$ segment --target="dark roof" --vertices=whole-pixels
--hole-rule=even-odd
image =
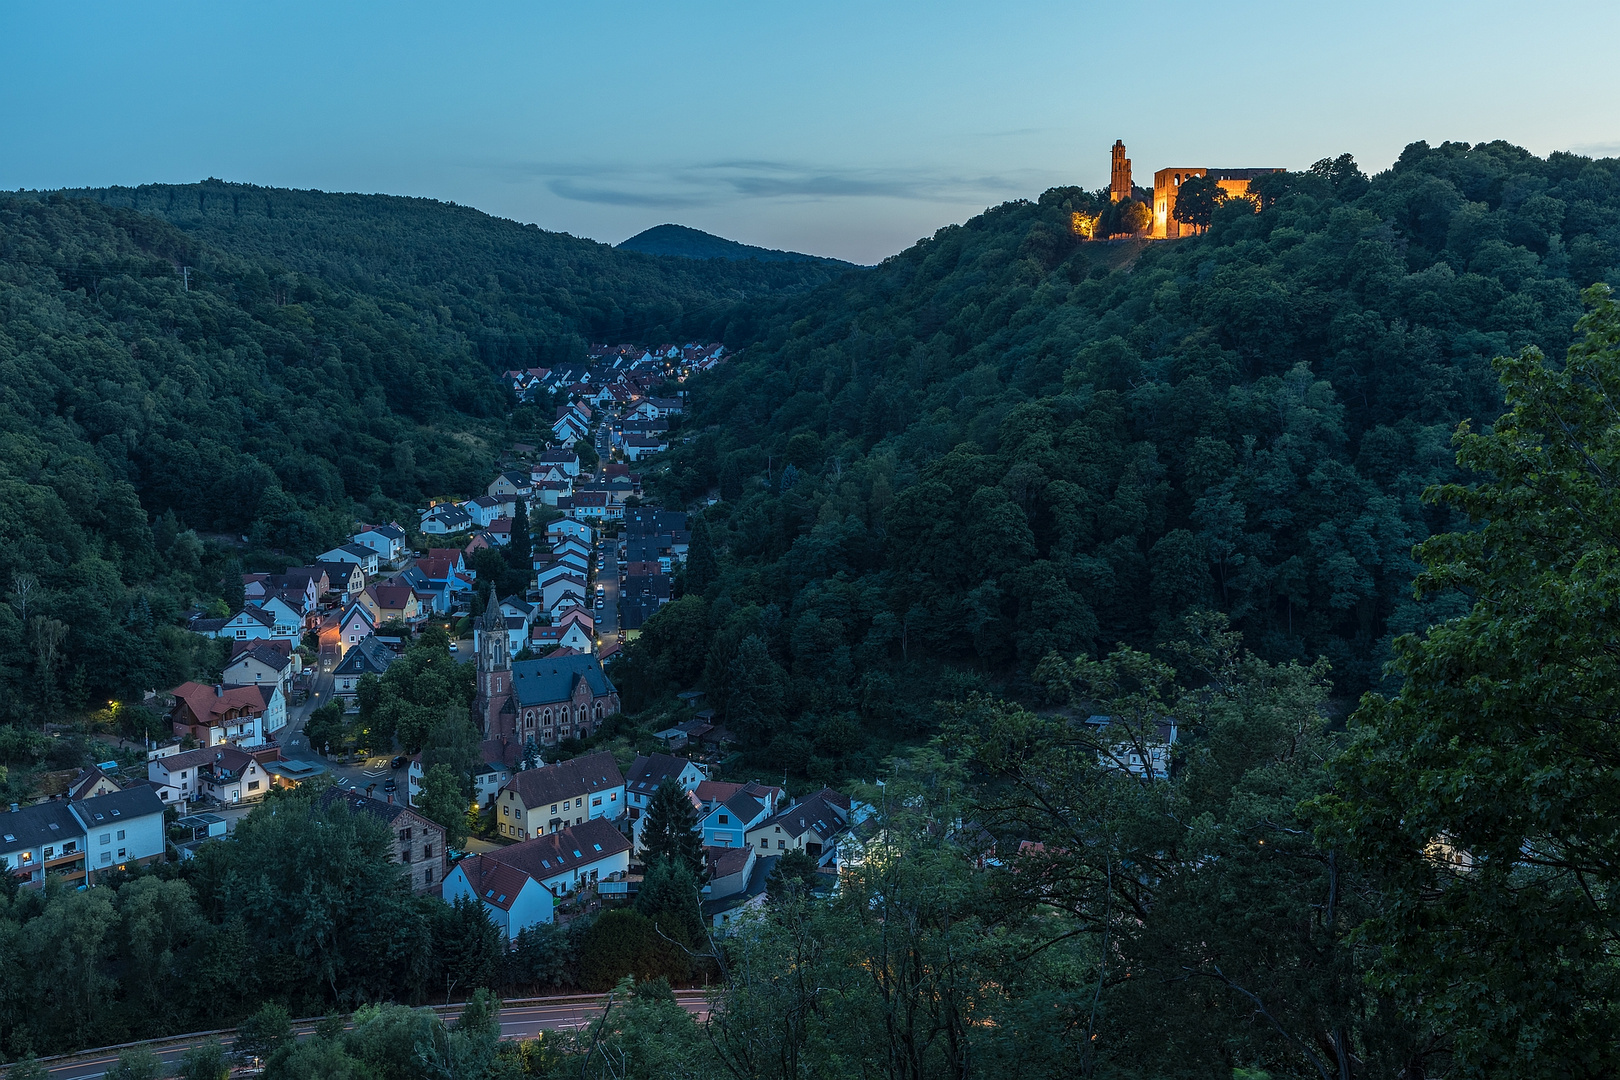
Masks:
[[[222,618],[205,618],[193,620],[187,628],[196,633],[203,634],[217,633],[231,620]]]
[[[411,818],[418,820],[424,825],[437,829],[439,826],[415,813],[404,803],[389,803],[357,793],[334,787],[327,790],[321,798],[321,805],[325,807],[337,802],[344,803],[352,813],[367,813],[381,818],[391,824],[402,815],[409,814]]]
[[[593,695],[600,696],[615,692],[615,687],[605,674],[596,658],[592,655],[524,661],[512,664],[512,686],[517,703],[525,707],[569,700],[572,696],[577,681],[583,679]]]
[[[486,767],[492,769],[502,768],[513,769],[523,760],[523,747],[514,740],[486,740],[480,743],[480,754]]]
[[[405,532],[401,529],[392,525],[377,525],[362,529],[355,535],[363,535],[368,532],[375,533],[388,539],[395,540],[405,540]]]
[[[334,675],[382,674],[396,658],[395,652],[373,635],[367,635],[348,649],[343,658],[332,671]]]
[[[845,798],[839,793],[826,789],[775,815],[757,827],[762,829],[773,826],[780,826],[788,836],[799,836],[812,830],[825,839],[842,830],[848,822],[848,805],[840,807],[835,800]]]
[[[225,666],[226,670],[240,662],[245,658],[256,660],[275,671],[279,672],[291,665],[290,655],[272,647],[268,642],[255,642],[254,647],[235,652]]]
[[[761,814],[765,808],[764,804],[757,800],[747,793],[739,792],[724,804],[725,808],[737,817],[739,824],[751,822]]]
[[[639,755],[633,763],[626,781],[627,790],[642,794],[651,793],[665,777],[676,777],[690,764],[689,760],[666,754]]]
[[[531,880],[531,876],[520,868],[484,855],[474,855],[460,861],[457,866],[465,875],[475,895],[484,903],[508,911],[525,885]]]
[[[0,854],[50,844],[67,839],[82,838],[84,831],[82,826],[69,809],[69,803],[58,801],[23,807],[13,813],[0,813]]]
[[[600,751],[594,753],[518,773],[505,786],[505,790],[513,790],[528,809],[621,786],[625,783],[611,753]]]
[[[161,815],[164,811],[165,805],[153,787],[138,784],[127,789],[85,799],[73,804],[77,812],[89,828],[156,814]]]
[[[609,820],[598,818],[526,841],[490,852],[485,856],[523,871],[536,879],[542,879],[575,869],[628,850],[632,845]]]

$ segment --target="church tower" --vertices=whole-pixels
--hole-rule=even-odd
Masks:
[[[1110,195],[1111,203],[1117,203],[1132,198],[1131,160],[1126,157],[1126,150],[1122,140],[1117,140],[1112,149]]]
[[[473,711],[485,740],[516,734],[516,711],[512,702],[511,665],[505,620],[493,587],[484,612],[475,627],[477,690]]]

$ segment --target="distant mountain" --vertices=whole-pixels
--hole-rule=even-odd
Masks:
[[[855,264],[836,259],[747,245],[692,228],[674,224],[663,224],[644,231],[619,244],[617,248],[657,255],[676,256],[695,259],[753,260],[773,262],[809,262],[854,268]]]

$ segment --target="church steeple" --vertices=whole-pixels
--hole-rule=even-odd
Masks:
[[[1126,150],[1122,140],[1117,140],[1112,149],[1110,195],[1111,202],[1116,203],[1131,199],[1133,190],[1130,159],[1126,157]]]
[[[500,731],[499,717],[503,706],[511,695],[510,655],[506,622],[493,586],[485,608],[476,625],[477,637],[477,696],[473,709],[480,720],[485,739],[511,733]]]

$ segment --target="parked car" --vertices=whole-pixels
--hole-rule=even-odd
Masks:
[[[458,646],[456,642],[453,641],[448,644],[448,650],[451,652],[458,652]]]
[[[383,787],[384,791],[391,793],[396,791],[398,787],[397,781],[391,777],[384,782]]]
[[[395,770],[403,768],[407,765],[407,759],[402,755],[393,757],[390,763],[390,768]]]

